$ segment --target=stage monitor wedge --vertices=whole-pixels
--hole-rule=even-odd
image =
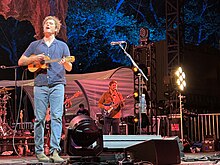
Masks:
[[[145,161],[150,162],[155,165],[165,165],[176,164],[180,164],[181,160],[180,157],[180,153],[178,145],[177,140],[173,140],[155,139],[151,139],[153,140],[145,141],[143,142],[126,148],[126,151],[131,155],[131,159],[135,162],[143,162]]]

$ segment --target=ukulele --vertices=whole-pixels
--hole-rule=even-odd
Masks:
[[[35,72],[41,69],[46,69],[48,68],[50,63],[57,62],[58,62],[62,60],[62,58],[60,59],[50,59],[50,57],[46,56],[44,56],[44,60],[43,60],[40,62],[34,62],[28,65],[28,70],[31,72]],[[66,62],[73,62],[75,61],[75,57],[73,56],[67,56],[69,57],[65,57]],[[33,56],[37,56],[35,55],[30,55]]]

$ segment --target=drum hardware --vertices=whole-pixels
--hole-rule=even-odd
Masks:
[[[14,116],[17,116],[17,68],[21,67],[19,66],[6,66],[2,65],[1,67],[0,65],[0,69],[14,69],[14,83],[15,81],[14,88],[15,86],[14,90],[15,88],[14,99],[14,104],[15,102],[14,107],[14,114],[15,112]],[[12,90],[12,88],[2,88],[3,92],[4,91]]]
[[[0,93],[4,95],[0,98],[0,136],[4,136],[11,135],[13,132],[9,125],[6,122],[7,111],[7,107],[6,106],[8,101],[11,97],[10,98],[11,92],[10,94],[6,91],[12,90],[12,88],[2,88],[1,90],[0,88]]]
[[[15,88],[10,88],[2,87],[4,88],[0,89],[0,93],[4,93],[10,90],[13,90]]]

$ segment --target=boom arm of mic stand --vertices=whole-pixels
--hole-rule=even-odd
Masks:
[[[3,69],[15,69],[21,67],[19,66],[3,66],[2,70]]]
[[[128,54],[124,48],[120,43],[119,45],[126,55],[128,56],[132,63],[139,71],[145,79],[147,82],[148,80],[148,78],[146,76],[136,63],[132,58],[130,54]]]

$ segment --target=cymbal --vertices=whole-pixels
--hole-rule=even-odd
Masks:
[[[8,88],[4,87],[0,89],[0,92],[4,92],[7,91],[15,89],[13,88]]]

